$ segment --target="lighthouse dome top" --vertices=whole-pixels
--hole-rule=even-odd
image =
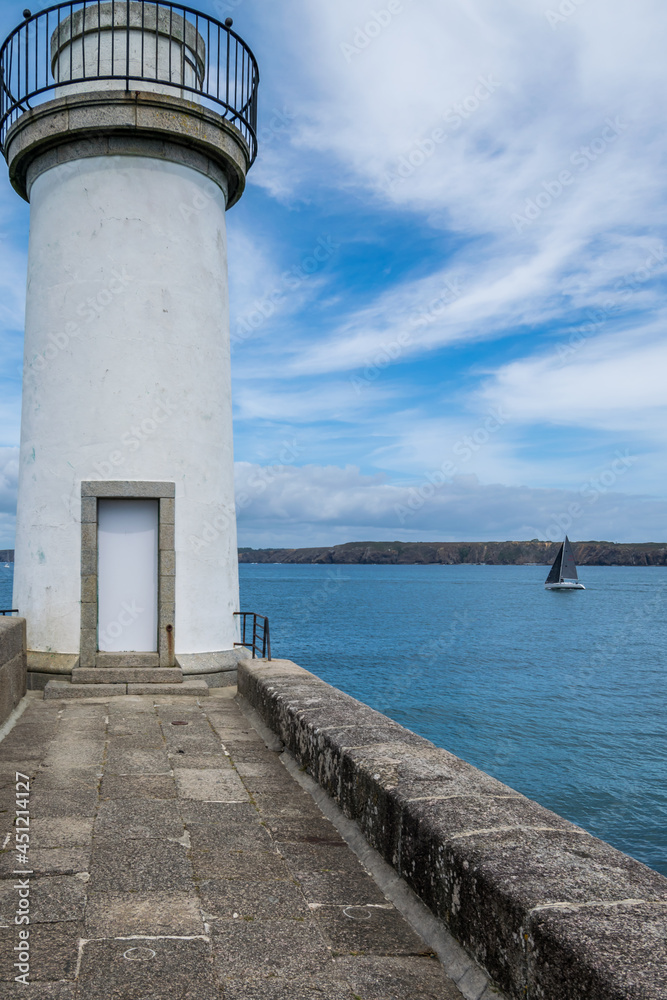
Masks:
[[[57,146],[132,132],[150,142],[158,135],[217,163],[227,178],[228,204],[234,204],[243,190],[246,174],[257,154],[257,97],[259,73],[254,53],[231,27],[230,18],[224,23],[184,5],[154,0],[83,0],[61,3],[28,17],[7,37],[0,50],[0,147],[8,162],[11,182],[23,197],[29,197],[30,173],[36,160]]]
[[[190,21],[173,7],[139,0],[108,0],[102,3],[97,1],[91,6],[84,5],[63,19],[52,32],[50,40],[52,77],[59,83],[80,79],[84,87],[93,82],[118,88],[133,82],[151,86],[162,84],[188,90],[197,100],[205,87],[207,45],[198,28],[199,14]]]

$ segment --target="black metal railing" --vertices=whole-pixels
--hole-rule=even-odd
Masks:
[[[0,615],[5,616],[14,614],[18,614],[18,609],[0,609]]]
[[[0,50],[0,148],[4,149],[8,130],[21,115],[59,88],[58,96],[87,89],[84,85],[97,81],[120,81],[126,90],[152,89],[158,84],[161,91],[191,98],[218,112],[239,130],[249,148],[251,164],[256,156],[258,66],[252,51],[231,28],[231,17],[224,24],[189,7],[160,0],[81,0],[57,4],[29,17],[8,36]]]
[[[241,630],[241,642],[234,642],[234,646],[242,646],[252,649],[252,658],[259,656],[271,661],[271,651],[269,621],[267,617],[251,612],[235,612],[234,615],[242,619]],[[250,627],[248,624],[250,619],[252,623]]]

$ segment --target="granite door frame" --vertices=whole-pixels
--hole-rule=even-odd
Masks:
[[[81,621],[79,663],[83,667],[95,667],[98,651],[98,500],[111,498],[158,500],[158,524],[159,542],[158,565],[158,653],[160,667],[174,667],[175,569],[175,483],[150,481],[81,481]]]

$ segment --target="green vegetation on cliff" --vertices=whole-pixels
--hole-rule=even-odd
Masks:
[[[501,565],[551,564],[555,558],[560,543],[531,541],[482,542],[354,542],[328,547],[289,549],[239,549],[239,562],[246,563],[358,564],[476,564]],[[667,543],[620,544],[602,541],[586,541],[573,544],[577,565],[667,566]]]

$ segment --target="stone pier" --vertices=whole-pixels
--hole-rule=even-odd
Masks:
[[[286,768],[282,745],[253,728],[235,700],[236,688],[211,689],[208,699],[156,695],[110,697],[71,701],[42,699],[41,692],[30,692],[21,705],[24,710],[0,744],[0,774],[3,846],[0,856],[0,996],[58,1000],[456,1000],[462,996],[431,949],[388,898],[311,796]],[[17,771],[29,776],[30,986],[13,983],[19,927],[14,922],[18,901],[14,819]],[[497,996],[480,980],[473,995]]]

